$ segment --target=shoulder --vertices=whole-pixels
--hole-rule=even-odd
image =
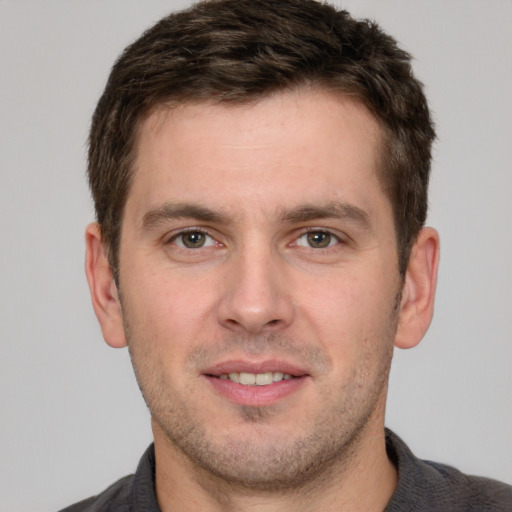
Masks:
[[[416,512],[427,511],[431,512],[440,511],[481,512],[503,512],[512,510],[512,486],[487,478],[467,475],[450,466],[416,458],[404,443],[392,432],[388,431],[386,437],[389,456],[398,469],[398,485],[386,512],[410,510]]]
[[[129,475],[119,480],[110,486],[101,493],[96,496],[81,501],[63,509],[59,512],[123,512],[129,510],[129,491],[133,479],[133,475]]]
[[[451,510],[469,511],[508,512],[512,511],[512,487],[502,482],[483,477],[467,475],[452,467],[428,461],[421,461],[430,477],[430,483],[426,486],[431,493],[431,498],[435,497],[440,506],[450,505]]]
[[[155,466],[154,445],[150,445],[140,460],[135,474],[127,476],[119,480],[98,495],[87,499],[70,506],[60,511],[61,512],[160,512],[157,502],[155,490]]]

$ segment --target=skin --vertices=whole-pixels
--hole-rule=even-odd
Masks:
[[[125,207],[121,237],[119,291],[115,287],[97,224],[87,228],[87,272],[93,302],[106,342],[115,347],[128,345],[136,375],[151,412],[155,443],[157,496],[162,510],[383,510],[396,485],[396,470],[387,459],[384,442],[384,417],[388,375],[394,345],[405,348],[418,344],[432,317],[439,248],[437,232],[427,227],[420,233],[413,248],[406,276],[400,276],[391,205],[381,188],[376,169],[381,134],[376,120],[355,100],[305,89],[278,94],[249,106],[194,104],[154,111],[143,123],[139,133],[134,179]],[[229,371],[282,371],[296,378],[266,387],[248,387],[218,378]]]

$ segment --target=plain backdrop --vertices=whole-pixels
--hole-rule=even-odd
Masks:
[[[102,490],[117,478],[134,471],[140,455],[151,440],[149,416],[132,375],[127,351],[110,349],[104,343],[91,308],[83,270],[84,252],[83,231],[93,214],[85,177],[86,140],[90,117],[113,62],[122,49],[158,18],[189,2],[165,0],[0,0],[0,470],[0,512],[52,511]],[[469,473],[482,474],[512,483],[512,31],[512,2],[508,0],[353,0],[342,3],[357,17],[374,18],[415,56],[415,71],[425,85],[438,128],[432,179],[429,223],[439,229],[442,239],[442,256],[435,317],[431,329],[421,345],[410,351],[397,351],[393,365],[387,422],[420,457],[450,463]]]

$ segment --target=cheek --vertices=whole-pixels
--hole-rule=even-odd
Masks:
[[[306,316],[308,316],[318,324],[320,328],[337,332],[341,335],[347,331],[357,332],[373,321],[383,306],[382,292],[374,280],[363,280],[356,277],[352,277],[345,274],[337,278],[331,275],[322,282],[315,281],[314,286],[297,285],[297,290],[307,290],[298,301]]]
[[[188,311],[193,297],[197,298],[202,283],[192,280],[161,263],[157,266],[150,257],[147,262],[133,262],[131,275],[125,276],[127,294],[130,298],[133,304],[137,306],[136,311],[143,311],[146,317],[157,321],[159,317],[181,317],[186,309],[182,305],[189,304]]]
[[[355,360],[366,358],[372,349],[379,353],[381,348],[387,351],[386,346],[393,343],[393,322],[392,313],[395,296],[394,287],[371,275],[366,278],[350,277],[345,275],[338,279],[330,279],[323,292],[304,294],[298,302],[299,306],[298,317],[303,319],[305,330],[309,331],[309,335],[328,352],[334,360],[342,361],[345,367],[353,366]]]
[[[122,301],[126,325],[130,326],[132,341],[139,342],[139,337],[151,342],[150,350],[167,360],[179,357],[204,338],[204,331],[211,332],[215,299],[213,291],[215,287],[210,285],[208,279],[196,280],[164,272],[155,273],[149,272],[140,272],[136,278],[127,279]]]

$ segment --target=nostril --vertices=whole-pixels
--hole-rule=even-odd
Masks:
[[[255,333],[283,328],[291,323],[294,315],[294,310],[291,299],[278,290],[266,286],[259,291],[255,286],[238,286],[233,282],[221,296],[217,306],[217,318],[223,326],[234,331],[239,330]]]

